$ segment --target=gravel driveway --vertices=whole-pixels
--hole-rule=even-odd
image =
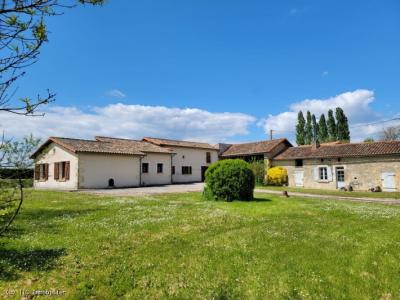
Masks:
[[[135,195],[163,194],[164,193],[174,193],[191,192],[202,191],[205,183],[189,183],[187,184],[176,184],[159,186],[155,186],[132,188],[126,188],[104,189],[96,189],[80,190],[79,192],[95,194],[102,195],[130,196]]]

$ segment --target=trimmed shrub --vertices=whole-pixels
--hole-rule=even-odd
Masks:
[[[265,173],[265,165],[264,160],[254,160],[249,162],[250,167],[253,172],[255,176],[255,180],[256,184],[262,184],[264,183]]]
[[[227,201],[240,200],[253,200],[253,193],[255,185],[255,177],[253,171],[250,169],[249,164],[242,160],[238,159],[228,159],[226,160],[222,160],[212,164],[205,173],[205,181],[206,185],[203,192],[204,198],[211,200],[223,200]]]
[[[276,166],[278,167],[273,167],[268,170],[267,173],[267,183],[271,185],[283,185],[288,183],[288,174],[286,169],[282,167]]]

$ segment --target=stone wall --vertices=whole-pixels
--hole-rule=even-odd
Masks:
[[[303,167],[295,167],[295,160],[273,160],[271,165],[284,167],[288,170],[289,186],[295,187],[295,172],[304,171],[303,188],[329,189],[337,189],[336,171],[336,167],[343,167],[345,174],[345,185],[347,186],[351,184],[355,190],[364,191],[377,186],[382,187],[382,173],[387,172],[395,173],[395,180],[396,190],[400,191],[400,155],[394,155],[390,156],[363,157],[353,158],[318,159],[303,159]],[[315,168],[326,166],[331,173],[329,180],[321,181],[315,177]]]

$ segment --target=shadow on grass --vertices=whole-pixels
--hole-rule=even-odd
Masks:
[[[0,281],[9,281],[18,279],[20,277],[18,272],[37,271],[47,271],[53,269],[57,264],[58,259],[65,254],[65,249],[32,249],[34,250],[26,249],[8,249],[0,248]]]

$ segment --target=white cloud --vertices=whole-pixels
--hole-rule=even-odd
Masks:
[[[119,98],[121,99],[126,97],[126,94],[121,91],[117,89],[113,89],[108,91],[107,90],[106,95],[114,98]]]
[[[92,138],[96,135],[101,135],[139,139],[145,136],[150,136],[205,141],[213,143],[223,141],[241,135],[248,135],[250,126],[255,122],[255,117],[246,114],[225,112],[221,113],[215,113],[195,108],[171,108],[160,106],[126,105],[120,104],[112,104],[102,107],[95,107],[86,112],[73,107],[53,107],[48,109],[44,117],[27,117],[4,113],[1,114],[0,126],[9,137],[21,137],[32,133],[36,136],[44,138],[51,136],[58,136],[82,138]]]
[[[359,126],[362,124],[369,123],[388,118],[378,113],[371,108],[371,104],[375,99],[374,92],[370,90],[359,89],[351,92],[346,92],[330,98],[324,99],[306,99],[302,101],[291,104],[288,111],[275,115],[270,115],[257,124],[263,127],[266,134],[271,129],[276,130],[277,135],[282,136],[286,136],[294,141],[294,133],[297,120],[297,115],[300,110],[304,113],[308,110],[313,113],[318,117],[322,112],[326,114],[329,109],[334,109],[337,107],[342,107],[348,117],[351,126],[358,126],[351,129],[351,136],[353,141],[357,141],[362,140],[366,137],[371,136],[376,136],[383,128],[390,125],[386,124],[377,124],[366,126]]]

